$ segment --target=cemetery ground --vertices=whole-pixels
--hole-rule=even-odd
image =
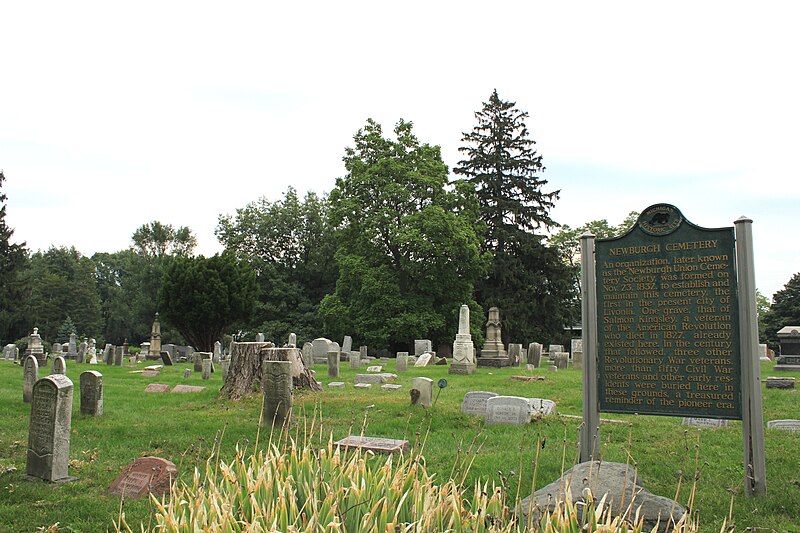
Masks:
[[[261,408],[260,395],[239,401],[219,401],[220,371],[204,382],[195,371],[184,381],[185,363],[163,368],[159,377],[144,377],[131,366],[81,365],[67,362],[67,376],[75,383],[69,473],[79,481],[59,485],[24,480],[30,405],[22,402],[22,368],[0,360],[0,528],[1,532],[33,531],[59,524],[46,531],[112,531],[122,511],[133,530],[152,528],[155,505],[147,499],[121,501],[120,497],[106,494],[110,483],[137,457],[158,456],[176,463],[180,481],[191,481],[195,468],[202,470],[219,438],[220,459],[231,460],[237,444],[251,451],[255,443]],[[534,481],[534,460],[538,457],[535,484],[538,489],[556,479],[576,461],[579,418],[552,416],[528,425],[484,425],[482,418],[461,414],[459,406],[467,391],[484,391],[555,400],[559,414],[581,416],[581,371],[536,369],[530,373],[521,368],[479,368],[474,375],[448,375],[447,366],[409,367],[409,371],[398,375],[399,391],[353,389],[354,372],[343,362],[339,379],[327,378],[325,365],[316,364],[317,377],[323,384],[323,392],[299,391],[295,393],[292,433],[304,431],[316,411],[317,422],[312,440],[321,447],[351,434],[403,439],[421,445],[428,470],[443,481],[449,477],[455,461],[471,454],[474,461],[466,481],[467,493],[478,479],[505,486],[509,499],[529,495]],[[766,445],[768,495],[763,498],[745,498],[742,493],[742,423],[734,421],[726,428],[701,429],[681,425],[681,418],[601,413],[602,460],[622,462],[635,461],[643,484],[653,493],[675,498],[685,506],[695,490],[693,511],[703,531],[719,531],[731,508],[735,531],[799,531],[800,518],[800,433],[767,430]],[[104,415],[96,417],[80,415],[79,373],[89,369],[99,370],[104,376]],[[798,391],[763,388],[765,420],[800,418]],[[409,405],[410,380],[417,375],[447,380],[447,388],[434,392],[435,404],[430,409]],[[201,385],[209,388],[196,393],[144,393],[148,383]],[[545,380],[524,382],[511,379],[516,375],[540,375]],[[771,363],[762,363],[762,379],[774,374]],[[262,429],[258,448],[265,448],[270,428]],[[384,365],[384,371],[394,372],[394,360],[373,362]],[[332,380],[348,383],[344,389],[327,389]],[[40,378],[50,372],[43,367]]]

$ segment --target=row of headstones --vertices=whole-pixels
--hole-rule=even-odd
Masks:
[[[486,425],[503,424],[525,424],[530,423],[532,419],[556,414],[556,404],[551,400],[539,398],[528,398],[516,396],[501,396],[494,392],[480,391],[472,391],[465,394],[461,407],[461,412],[465,414],[484,417]]]
[[[81,412],[85,414],[98,415],[102,414],[102,373],[92,370],[80,373],[81,397]],[[35,385],[39,380],[38,374],[39,370],[38,359],[34,356],[26,356],[23,365],[23,401],[28,404],[33,401]],[[55,360],[51,375],[66,375],[66,363],[63,357],[57,356]]]
[[[430,352],[424,353],[419,356],[410,356],[408,352],[398,352],[396,358],[396,371],[399,373],[407,373],[408,365],[412,364],[416,367],[421,367],[436,364],[437,360],[434,353]],[[340,375],[341,361],[343,352],[338,352],[334,350],[326,353],[326,358],[328,373],[328,377],[337,379]],[[358,370],[365,364],[370,364],[374,359],[366,356],[366,345],[359,351],[350,351],[347,357],[351,370]],[[366,369],[370,371],[371,366]]]

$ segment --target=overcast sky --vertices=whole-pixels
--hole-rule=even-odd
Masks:
[[[800,139],[799,3],[791,2],[496,2],[132,2],[5,2],[0,9],[0,167],[6,174],[7,221],[32,250],[72,244],[85,254],[125,249],[135,228],[152,220],[191,228],[198,237],[200,253],[212,254],[220,249],[213,232],[219,217],[262,196],[275,200],[291,185],[301,191],[327,192],[345,171],[341,159],[355,132],[372,116],[389,132],[400,117],[411,120],[421,141],[441,145],[447,166],[456,166],[462,133],[474,127],[474,113],[494,90],[529,113],[528,127],[546,166],[547,189],[562,190],[552,217],[573,227],[601,217],[618,224],[628,212],[661,202],[677,205],[687,219],[706,227],[729,226],[743,214],[754,220],[756,286],[769,297],[800,270],[800,182],[797,162]]]

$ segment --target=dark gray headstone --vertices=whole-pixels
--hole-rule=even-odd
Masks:
[[[291,371],[291,363],[287,361],[264,361],[263,365],[262,388],[263,394],[262,421],[273,425],[282,426],[290,420],[292,407],[292,389],[293,383]]]
[[[101,373],[97,371],[91,370],[80,373],[80,408],[81,414],[95,416],[100,416],[103,412],[103,377]]]
[[[26,474],[30,476],[52,482],[63,482],[73,479],[68,474],[73,386],[72,380],[63,375],[51,375],[38,380],[34,386],[33,399],[31,410],[28,443]]]

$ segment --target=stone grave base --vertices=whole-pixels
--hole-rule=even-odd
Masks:
[[[453,374],[464,375],[473,374],[476,368],[474,364],[466,363],[453,362],[450,366],[448,370],[448,374]]]
[[[64,484],[74,482],[79,480],[79,478],[72,476],[68,476],[55,480],[49,481],[38,477],[25,474],[22,477],[23,480],[30,482],[41,482],[57,484]]]
[[[510,363],[507,357],[500,358],[478,357],[477,360],[477,367],[485,367],[498,368],[510,366]]]
[[[773,367],[773,370],[778,371],[800,372],[800,365],[790,364],[778,364]]]

